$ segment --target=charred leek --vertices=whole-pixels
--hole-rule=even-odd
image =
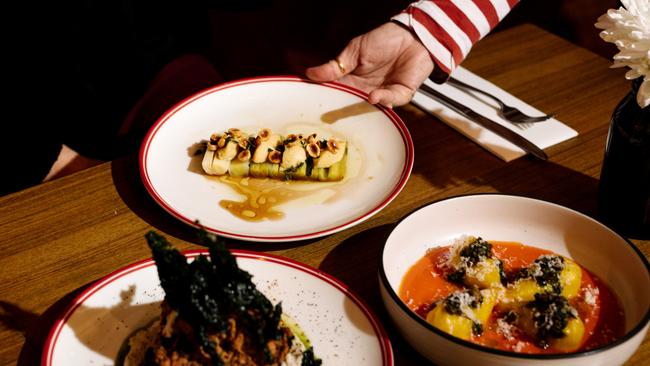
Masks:
[[[229,175],[235,177],[249,177],[279,179],[285,180],[340,181],[345,177],[348,151],[347,142],[331,138],[327,140],[323,139],[319,140],[316,134],[307,136],[291,134],[285,137],[275,134],[268,129],[261,130],[257,136],[249,136],[236,129],[231,129],[222,134],[213,134],[208,143],[202,162],[203,170],[210,175]]]

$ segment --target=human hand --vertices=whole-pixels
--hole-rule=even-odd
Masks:
[[[337,58],[319,66],[308,68],[305,75],[312,80],[320,82],[335,81],[360,89],[369,94],[368,100],[372,104],[380,104],[390,108],[409,103],[417,89],[433,70],[434,64],[426,48],[406,29],[394,23],[389,22],[367,33],[352,39]]]

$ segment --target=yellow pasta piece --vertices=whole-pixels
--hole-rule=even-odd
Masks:
[[[482,289],[501,286],[501,282],[499,261],[493,258],[488,258],[479,262],[466,272],[465,275],[464,283],[469,286],[475,286]]]
[[[535,294],[539,294],[547,292],[558,293],[567,298],[571,298],[577,296],[581,287],[582,269],[576,263],[569,259],[562,257],[564,267],[559,273],[559,287],[554,288],[552,284],[548,282],[545,286],[540,286],[535,277],[529,277],[521,278],[512,283],[507,286],[505,294],[505,303],[522,302],[526,302],[533,301]]]
[[[455,292],[441,302],[427,314],[426,320],[431,324],[445,332],[462,339],[469,340],[473,334],[480,335],[482,332],[482,327],[488,320],[496,303],[497,298],[496,293],[488,289],[479,292],[461,291]],[[450,309],[447,308],[447,302],[451,302]]]
[[[442,304],[439,304],[427,314],[426,320],[435,327],[453,336],[466,340],[471,340],[473,322],[468,318],[461,315],[455,315],[447,313]]]
[[[585,331],[584,325],[576,309],[571,306],[568,300],[564,296],[550,293],[546,293],[535,296],[535,300],[520,306],[517,312],[519,316],[517,322],[518,327],[535,340],[542,347],[548,346],[558,351],[567,352],[573,351],[579,349],[583,342]]]
[[[514,304],[520,302],[528,302],[534,300],[535,294],[543,291],[541,287],[537,283],[535,279],[529,278],[522,278],[513,283],[510,284],[506,289],[504,297],[504,304]]]
[[[564,258],[565,267],[560,274],[560,280],[562,287],[562,295],[568,298],[572,298],[578,295],[581,285],[582,274],[582,270],[579,265],[574,262],[570,259]]]
[[[493,290],[488,289],[480,291],[482,297],[482,301],[478,309],[474,313],[477,321],[482,325],[486,324],[488,320],[497,301],[497,293]]]
[[[549,345],[556,350],[560,350],[564,352],[569,352],[574,351],[580,348],[583,343],[585,328],[583,323],[581,319],[576,317],[569,320],[567,325],[564,329],[564,337],[560,338],[554,338],[550,340]]]

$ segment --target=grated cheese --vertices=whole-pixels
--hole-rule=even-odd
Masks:
[[[453,298],[453,300],[457,300],[459,304],[459,309],[464,316],[473,321],[476,322],[477,320],[474,310],[471,305],[474,301],[478,305],[480,303],[478,299],[470,293],[466,291],[456,291],[450,295],[447,299]]]
[[[463,235],[453,240],[450,249],[449,256],[446,263],[447,267],[456,269],[457,270],[462,268],[463,259],[460,254],[464,247],[477,239],[475,237],[467,235]],[[467,266],[466,260],[464,265]],[[457,261],[460,259],[460,262]]]
[[[497,319],[497,333],[502,335],[508,340],[513,340],[514,338],[514,326],[506,321],[502,318],[498,318],[500,319]]]
[[[464,315],[468,318],[473,321],[477,321],[474,311],[470,304],[475,301],[478,302],[478,300],[468,292],[461,292],[459,297],[460,303],[460,308]]]
[[[541,267],[540,262],[544,261],[548,263],[549,267],[553,268],[557,268],[564,269],[565,265],[563,261],[560,256],[551,254],[546,254],[541,256],[528,267],[530,275],[534,277],[541,277],[545,275]]]
[[[588,286],[583,289],[583,295],[585,303],[589,305],[594,306],[596,305],[596,300],[599,294],[599,289],[594,287]]]
[[[520,341],[518,342],[517,342],[513,348],[514,351],[517,352],[521,352],[523,348],[526,345],[522,342]]]

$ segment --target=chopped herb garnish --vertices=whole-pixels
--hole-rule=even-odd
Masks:
[[[463,285],[464,282],[465,272],[465,270],[461,269],[456,271],[452,272],[447,275],[447,279],[448,281]]]
[[[287,181],[292,179],[294,174],[296,173],[298,169],[304,165],[304,162],[302,162],[297,165],[286,169],[283,171],[284,175],[284,179],[287,180]]]
[[[247,149],[251,151],[251,152],[255,151],[255,150],[257,146],[257,140],[255,137],[251,136],[248,139],[249,144],[248,145]]]
[[[505,272],[503,262],[500,260],[498,260],[499,273],[500,279],[501,284],[505,286],[507,281],[507,277]]]
[[[292,142],[296,141],[296,137],[290,137],[288,138],[287,138],[281,143],[285,145]]]
[[[467,269],[475,266],[480,262],[493,257],[492,250],[492,245],[488,242],[479,237],[464,246],[460,251],[459,255],[462,265],[459,269],[447,275],[447,280],[463,285]],[[498,263],[500,272],[500,278],[502,283],[505,283],[505,275],[501,261],[496,259]]]
[[[506,322],[510,324],[514,324],[518,319],[519,318],[518,314],[514,311],[510,310],[504,315],[502,319]]]
[[[474,335],[479,336],[482,334],[483,334],[483,327],[481,323],[474,321],[472,325],[472,332]]]
[[[478,290],[465,290],[463,291],[457,291],[448,296],[444,301],[444,304],[446,312],[453,315],[464,315],[463,307],[468,306],[471,308],[478,308],[482,300],[482,296]]]
[[[534,325],[537,330],[537,335],[538,343],[543,347],[547,347],[549,338],[561,338],[565,336],[564,330],[571,318],[576,318],[577,311],[571,306],[566,298],[560,295],[549,293],[542,293],[540,294],[535,294],[535,300],[530,302],[525,306],[532,311]]]
[[[311,177],[314,166],[314,162],[312,157],[311,156],[307,156],[306,163],[306,176]]]
[[[492,247],[490,243],[486,241],[479,237],[475,240],[463,248],[460,253],[460,257],[466,260],[470,266],[473,266],[485,259],[492,257]]]
[[[537,259],[528,267],[521,270],[516,277],[516,279],[523,278],[533,278],[540,287],[544,287],[551,290],[554,294],[560,294],[562,291],[562,285],[560,279],[560,274],[565,267],[564,258],[558,255],[543,255]]]

